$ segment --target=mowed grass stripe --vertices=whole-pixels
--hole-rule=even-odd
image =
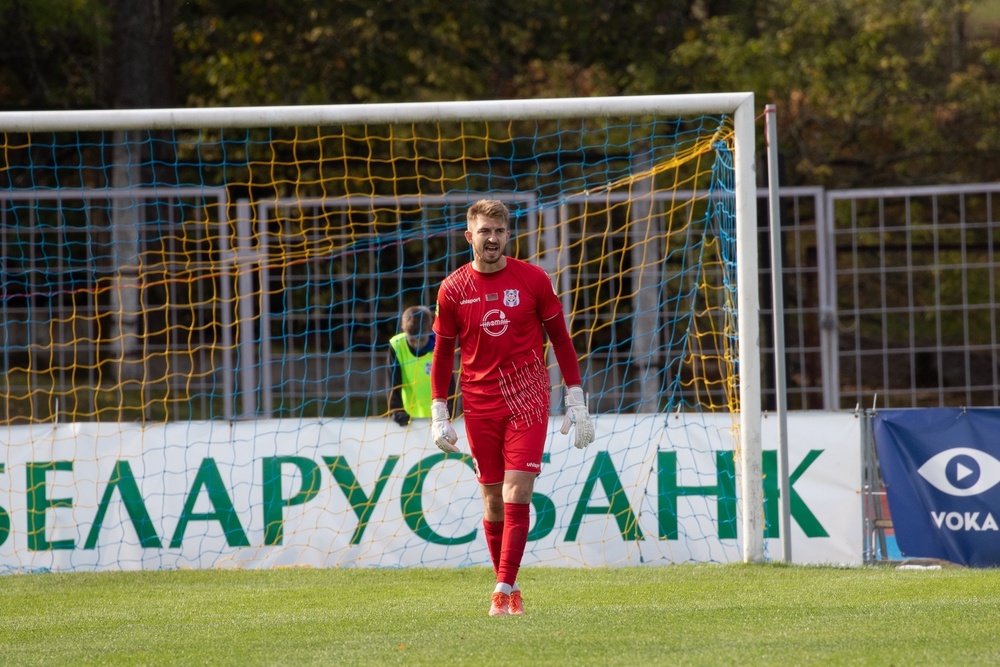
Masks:
[[[521,572],[528,616],[487,618],[493,573],[485,568],[441,569],[278,569],[9,575],[0,577],[0,655],[4,664],[211,665],[486,665],[494,663],[540,665],[947,665],[1000,664],[996,629],[1000,613],[1000,571],[964,569],[903,570],[886,567],[847,568],[733,564],[584,569],[528,567]]]

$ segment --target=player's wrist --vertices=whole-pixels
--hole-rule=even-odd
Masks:
[[[578,385],[566,386],[565,402],[567,406],[584,406],[586,403],[584,393],[582,387]]]
[[[450,417],[446,401],[439,399],[434,399],[431,403],[431,414],[432,420],[439,421],[443,420],[446,421],[450,419]]]

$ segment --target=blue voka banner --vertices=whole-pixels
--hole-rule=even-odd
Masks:
[[[937,558],[970,566],[989,567],[1000,565],[1000,529],[995,518],[1000,512],[1000,409],[931,408],[922,409],[880,410],[873,420],[875,440],[897,543],[902,554],[908,557]]]

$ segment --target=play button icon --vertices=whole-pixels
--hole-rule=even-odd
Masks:
[[[976,459],[966,454],[958,454],[949,461],[946,466],[946,476],[951,483],[957,488],[962,489],[967,489],[971,487],[979,480],[981,473],[980,465]]]

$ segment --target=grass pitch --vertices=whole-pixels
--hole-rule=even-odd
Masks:
[[[524,568],[521,573],[527,616],[487,618],[493,572],[483,568],[378,570],[372,569],[132,572],[12,575],[0,576],[0,661],[9,665],[443,665],[991,665],[1000,663],[996,629],[1000,611],[1000,570],[903,570],[886,567],[836,568],[738,564],[657,566],[614,569]]]

